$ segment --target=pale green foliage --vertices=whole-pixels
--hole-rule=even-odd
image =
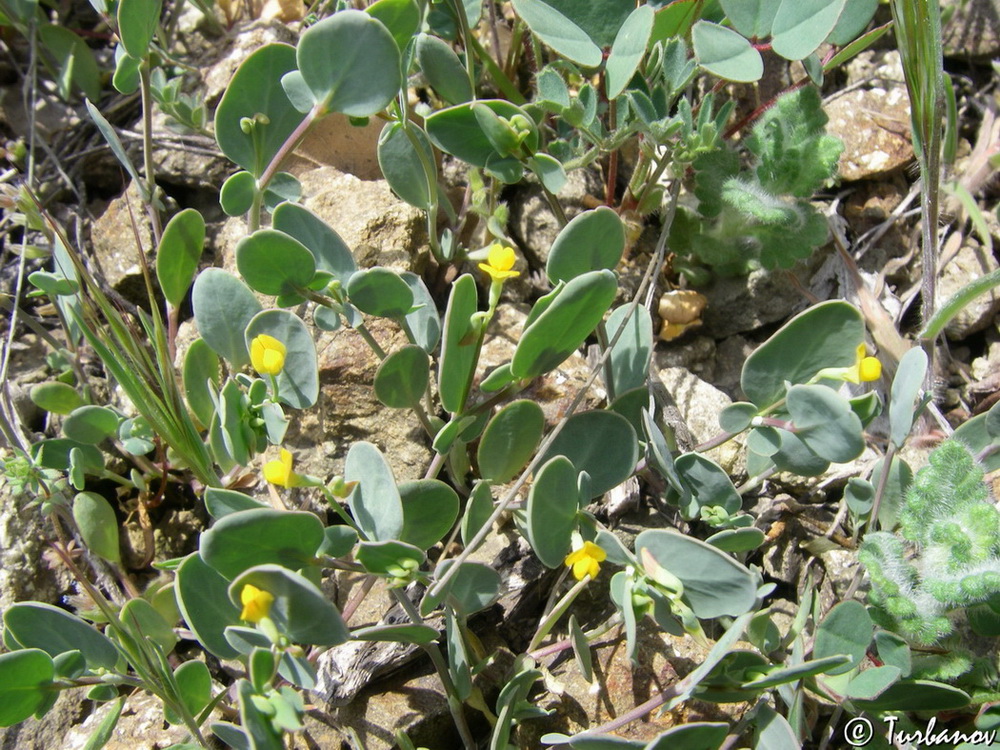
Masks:
[[[752,157],[750,169],[741,169],[739,154],[724,148],[702,154],[692,163],[696,173],[694,194],[699,200],[697,217],[692,211],[680,214],[671,237],[675,247],[723,273],[743,273],[759,265],[767,268],[788,267],[808,255],[826,239],[826,225],[821,215],[808,203],[808,197],[836,174],[836,164],[843,147],[839,139],[825,133],[826,118],[816,88],[807,87],[785,94],[760,119],[745,143]]]
[[[947,441],[931,454],[928,465],[919,471],[900,511],[900,536],[883,531],[866,535],[858,556],[867,568],[872,582],[871,600],[886,625],[923,644],[932,644],[952,632],[953,626],[947,614],[954,609],[968,607],[988,599],[1000,592],[1000,512],[992,504],[982,468],[963,444],[957,441]],[[908,552],[912,546],[918,554],[910,558]]]

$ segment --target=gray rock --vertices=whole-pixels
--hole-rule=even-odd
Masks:
[[[809,304],[790,282],[785,272],[758,270],[745,277],[728,277],[716,278],[709,287],[701,290],[710,300],[702,316],[704,333],[718,339],[738,333],[752,331],[762,326],[784,320],[805,308]],[[817,264],[820,253],[814,253],[811,257],[799,263],[792,272],[801,278],[809,278]]]
[[[945,56],[987,62],[1000,56],[1000,8],[995,0],[946,0],[942,3],[943,9],[954,10],[942,29],[942,42]]]
[[[946,263],[938,283],[938,307],[965,285],[995,270],[1000,266],[994,256],[983,249],[973,240],[967,237],[956,255]],[[944,331],[950,340],[961,340],[989,325],[1000,308],[1000,295],[995,289],[970,301],[948,325]]]
[[[114,290],[133,303],[142,303],[148,301],[142,274],[136,236],[152,270],[154,245],[147,215],[137,186],[130,183],[125,192],[112,200],[91,227],[91,244],[94,258],[105,279]]]

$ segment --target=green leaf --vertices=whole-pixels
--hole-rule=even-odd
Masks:
[[[442,407],[455,415],[464,409],[478,357],[480,339],[472,321],[473,314],[477,311],[478,299],[476,283],[471,274],[463,274],[453,283],[445,316],[442,349],[438,373],[438,386]]]
[[[588,34],[563,13],[542,0],[513,0],[512,4],[516,13],[543,42],[564,57],[583,66],[594,68],[602,63],[602,51]]]
[[[286,348],[284,367],[276,377],[278,385],[279,399],[293,408],[304,409],[316,404],[319,394],[318,358],[312,334],[299,317],[288,311],[272,309],[262,311],[252,318],[247,325],[245,335],[245,345],[249,348],[251,341],[257,336],[263,334],[269,335],[282,342]]]
[[[527,164],[539,179],[546,190],[555,195],[559,194],[565,185],[568,179],[564,168],[558,160],[551,156],[539,153],[533,155],[527,160]]]
[[[287,44],[267,44],[253,53],[238,67],[215,113],[215,135],[220,148],[227,157],[256,178],[260,177],[273,157],[303,119],[303,114],[292,106],[281,84],[281,77],[296,68],[295,49]],[[254,123],[250,133],[243,131],[248,121]]]
[[[555,369],[575,351],[593,331],[614,299],[617,289],[617,277],[613,272],[604,270],[589,272],[571,279],[554,297],[543,312],[533,320],[529,316],[529,322],[518,343],[511,365],[511,372],[519,379],[533,378]]]
[[[471,695],[472,687],[472,673],[468,651],[463,634],[463,630],[453,609],[449,607],[445,611],[445,636],[448,658],[449,672],[452,678],[458,698],[463,701],[467,701]]]
[[[398,625],[380,625],[358,628],[351,632],[351,637],[356,640],[379,642],[388,642],[407,643],[421,645],[426,645],[437,640],[439,634],[437,630],[427,625],[400,624]]]
[[[742,507],[742,500],[731,480],[728,473],[712,460],[700,454],[694,453],[686,453],[675,459],[675,467],[681,481],[691,491],[691,500],[687,503],[681,503],[682,514],[689,520],[697,518],[702,507],[721,506],[730,514],[736,513]]]
[[[828,672],[833,669],[842,667],[850,661],[850,657],[843,655],[835,655],[788,666],[769,669],[764,676],[743,683],[742,687],[750,690],[764,689],[799,680],[811,676]]]
[[[458,517],[459,509],[459,499],[457,494],[450,486],[432,478],[401,483],[399,489],[403,513],[403,528],[399,539],[422,550],[427,550],[443,538],[453,527]]]
[[[546,274],[552,284],[562,281],[568,281],[585,273],[604,269],[613,270],[621,259],[625,244],[624,225],[616,212],[607,206],[581,213],[572,219],[559,233],[551,247],[546,265]]]
[[[693,722],[674,727],[660,734],[644,746],[642,750],[692,750],[715,749],[721,746],[729,730],[729,725],[722,723]]]
[[[184,391],[188,406],[202,426],[210,425],[215,412],[215,407],[212,395],[212,388],[218,389],[221,379],[219,358],[203,338],[198,338],[192,342],[185,355],[182,374]]]
[[[257,191],[256,181],[253,175],[246,171],[239,171],[230,176],[223,184],[220,191],[220,205],[227,216],[236,216],[247,213],[252,207]]]
[[[529,114],[523,109],[505,100],[478,100],[475,104],[465,103],[437,111],[427,117],[425,123],[427,134],[433,144],[442,150],[474,166],[496,168],[500,159],[509,155],[497,150],[494,144],[484,131],[482,125],[483,113],[477,118],[476,107],[485,114],[489,113],[508,120],[516,116],[524,117],[530,126],[521,146],[531,154],[538,150],[539,138],[537,128]]]
[[[397,319],[405,316],[411,309],[414,303],[412,290],[399,274],[387,268],[376,267],[359,271],[352,276],[347,287],[348,295],[352,304],[366,314]]]
[[[641,304],[633,307],[628,303],[612,311],[607,321],[606,328],[609,341],[617,334],[618,329],[624,325],[624,329],[611,350],[610,361],[614,394],[620,394],[645,385],[653,350],[653,324],[648,310]]]
[[[857,347],[863,342],[864,326],[862,318],[858,310],[846,302],[834,300],[818,304],[794,317],[747,358],[741,374],[741,386],[748,399],[760,408],[768,407],[785,396],[786,381],[792,384],[807,382],[822,369],[828,367],[850,367],[855,363]]]
[[[269,593],[275,598],[268,615],[280,632],[288,637],[292,642],[320,646],[336,646],[348,640],[350,634],[339,612],[318,587],[303,576],[277,564],[262,564],[247,570],[232,582],[229,588],[229,598],[235,607],[240,601],[240,595],[244,586],[249,584]]]
[[[875,486],[870,482],[857,477],[850,477],[843,493],[850,512],[864,519],[872,510],[875,494]]]
[[[425,615],[437,608],[442,601],[447,600],[460,615],[467,616],[487,607],[494,602],[499,595],[501,581],[499,573],[493,568],[483,563],[473,562],[464,562],[456,574],[452,576],[444,590],[433,595],[429,591],[420,604],[421,614]],[[436,577],[441,578],[453,564],[455,560],[447,560],[436,569]]]
[[[82,750],[101,750],[113,737],[126,699],[124,695],[115,700],[98,725],[92,732]]]
[[[177,684],[179,697],[192,716],[198,716],[211,700],[212,679],[208,667],[204,662],[192,659],[178,666],[174,671],[174,680]],[[171,710],[169,706],[164,705],[164,715],[168,722],[175,725],[183,724],[182,718]]]
[[[107,561],[117,564],[121,564],[118,521],[111,504],[103,497],[93,492],[80,492],[75,497],[73,503],[73,516],[85,544],[89,550]]]
[[[859,665],[864,658],[872,639],[873,631],[872,620],[863,604],[853,600],[838,603],[827,615],[818,627],[813,650],[813,658],[820,659],[833,655],[847,654],[852,660],[842,668],[833,670],[830,674],[842,674]]]
[[[494,509],[490,482],[478,482],[470,495],[461,524],[461,537],[463,545],[467,546],[489,519]]]
[[[173,216],[164,229],[156,254],[156,273],[163,295],[174,308],[179,307],[192,283],[205,244],[205,220],[197,210],[188,208]]]
[[[719,414],[719,423],[721,428],[725,431],[731,433],[739,433],[749,428],[752,420],[758,413],[758,408],[753,404],[746,402],[736,402],[725,407]]]
[[[882,694],[892,685],[898,681],[901,675],[901,671],[897,666],[885,665],[864,670],[850,680],[847,685],[845,692],[845,698],[868,700],[875,699]]]
[[[389,122],[383,129],[379,138],[377,154],[380,168],[391,189],[404,201],[422,210],[426,210],[437,202],[437,174],[436,161],[431,144],[425,132],[418,126],[412,123]],[[418,142],[423,158],[413,140]],[[430,176],[425,171],[425,166],[431,170]]]
[[[401,498],[390,467],[377,447],[370,443],[359,441],[352,445],[347,456],[344,473],[346,481],[358,482],[348,501],[355,520],[371,541],[380,541],[398,539],[403,530],[404,518]]]
[[[544,463],[537,473],[528,495],[527,507],[526,537],[541,562],[549,568],[558,568],[563,565],[565,557],[571,550],[571,536],[578,526],[577,516],[581,505],[577,484],[578,471],[572,462],[564,456],[556,455]]]
[[[812,451],[830,462],[845,463],[858,457],[864,449],[864,439],[860,420],[852,410],[849,402],[831,389],[818,385],[795,385],[788,390],[786,406],[796,428],[795,435]]]
[[[149,46],[156,32],[162,8],[160,0],[119,0],[117,13],[118,29],[119,37],[122,45],[130,56],[139,59],[145,59],[149,53]]]
[[[757,585],[755,576],[744,566],[709,544],[673,531],[673,530],[645,530],[636,538],[635,547],[637,554],[646,547],[658,564],[678,578],[684,585],[684,597],[699,618],[712,618],[724,615],[736,616],[749,611],[756,600]]]
[[[97,445],[106,439],[116,435],[121,418],[115,411],[109,408],[91,405],[84,405],[74,410],[67,418],[62,429],[64,435],[75,442],[87,445]]]
[[[31,386],[30,397],[33,403],[40,408],[51,413],[64,415],[68,414],[85,403],[77,390],[68,384],[57,381],[52,381]]]
[[[851,702],[856,708],[867,711],[919,711],[942,712],[962,709],[969,705],[971,700],[968,694],[958,688],[941,683],[924,680],[900,680],[886,689],[879,697],[873,700],[864,700],[856,699]]]
[[[200,537],[200,557],[210,566],[230,581],[246,570],[258,564],[272,563],[296,570],[312,564],[324,538],[323,525],[314,514],[297,511],[280,511],[270,508],[260,508],[230,513],[219,520]]]
[[[800,739],[787,719],[765,703],[756,713],[756,742],[753,748],[761,750],[796,750],[801,747]]]
[[[251,363],[244,333],[251,319],[262,310],[262,306],[253,293],[243,282],[231,274],[219,268],[207,268],[200,273],[195,282],[192,297],[195,320],[201,337],[212,350],[227,360],[236,368],[241,368]]]
[[[77,616],[54,606],[37,602],[21,602],[11,605],[5,612],[3,618],[5,628],[19,645],[28,649],[40,649],[52,657],[70,651],[80,651],[86,660],[89,669],[114,669],[119,657],[118,651],[107,637]]]
[[[748,528],[726,529],[710,536],[705,541],[720,550],[735,553],[751,551],[761,546],[766,539],[765,533],[756,528]]]
[[[251,288],[263,294],[274,295],[293,294],[309,285],[315,275],[316,269],[315,259],[306,247],[296,239],[282,232],[271,229],[261,229],[240,240],[236,247],[236,262],[240,274]]]
[[[772,23],[772,48],[776,53],[789,60],[801,60],[816,50],[834,29],[847,0],[783,0]]]
[[[903,677],[909,677],[912,666],[910,647],[906,640],[894,633],[879,630],[875,633],[874,640],[880,659],[886,664],[899,668]]]
[[[770,36],[772,24],[779,7],[781,0],[720,0],[720,4],[736,30],[741,34],[749,39],[763,39]]]
[[[204,495],[204,499],[206,510],[213,519],[217,520],[227,515],[240,511],[270,507],[246,494],[232,490],[228,490],[220,488],[207,488]]]
[[[826,42],[836,46],[843,46],[856,39],[866,28],[876,13],[878,6],[878,0],[847,0],[836,26],[827,37]]]
[[[542,409],[535,401],[517,400],[507,405],[493,416],[486,428],[478,448],[477,458],[482,478],[501,484],[510,481],[524,466],[534,453],[541,439],[545,421]]]
[[[336,558],[345,556],[353,549],[358,540],[358,534],[351,526],[342,525],[328,527],[324,530],[325,536],[324,543],[319,550],[319,554]]]
[[[459,57],[447,43],[437,37],[422,32],[416,38],[416,58],[421,71],[427,81],[443,100],[449,104],[459,104],[472,100],[474,96],[465,67]]]
[[[429,381],[429,371],[430,361],[425,351],[418,346],[409,345],[394,352],[384,359],[376,372],[373,384],[376,397],[383,404],[391,408],[418,408]]]
[[[99,99],[101,94],[101,74],[93,53],[84,40],[65,26],[54,24],[42,24],[38,30],[39,38],[46,51],[55,58],[58,72],[65,83],[60,82],[60,95],[66,100],[70,94],[69,83],[72,82],[88,99],[95,100]]]
[[[316,270],[328,272],[345,285],[356,271],[357,267],[350,249],[342,239],[326,222],[304,207],[296,203],[286,202],[281,204],[275,209],[272,220],[272,228],[290,236],[307,248],[314,258]]]
[[[915,418],[915,406],[922,389],[928,364],[927,355],[921,347],[917,346],[906,352],[900,360],[897,371],[893,379],[889,404],[890,438],[897,448],[901,448],[909,435]]]
[[[398,93],[401,83],[399,50],[391,34],[378,20],[361,11],[343,10],[312,25],[302,36],[297,47],[298,68],[316,103],[323,112],[339,112],[352,117],[369,117],[383,110]]]
[[[406,314],[405,319],[416,344],[429,354],[434,353],[441,336],[441,321],[437,310],[435,301],[420,276],[411,272],[404,272],[400,275],[410,288],[413,295],[414,308]]]
[[[779,441],[779,449],[770,457],[779,470],[792,472],[806,477],[817,476],[823,473],[829,468],[830,462],[812,451],[797,435],[782,429],[776,430]]]
[[[587,472],[590,477],[590,496],[580,498],[584,503],[598,497],[627,479],[633,472],[638,460],[638,442],[634,431],[628,420],[616,413],[604,410],[595,410],[576,413],[571,416],[543,456],[542,462],[547,462],[556,456],[562,455],[569,459],[578,472]]]
[[[0,655],[0,727],[10,727],[30,717],[49,703],[55,672],[52,658],[45,651],[34,649],[23,649]]]
[[[378,20],[387,28],[395,41],[399,50],[403,51],[419,29],[421,18],[421,10],[413,0],[380,0],[367,7],[364,11]]]
[[[639,66],[645,54],[647,45],[652,31],[655,15],[653,8],[647,5],[641,5],[632,12],[620,28],[613,44],[605,66],[607,96],[609,100],[617,98],[629,83]]]
[[[697,22],[692,29],[692,37],[695,55],[698,62],[705,69],[721,78],[738,82],[755,82],[763,76],[763,61],[759,53],[746,38],[728,28],[702,20]]]
[[[406,567],[407,561],[413,561],[418,567],[424,564],[425,556],[422,550],[414,545],[394,540],[376,542],[361,541],[356,552],[357,561],[362,565],[367,572],[377,575],[391,575],[391,569],[397,566]]]
[[[676,0],[657,10],[651,40],[653,42],[665,41],[677,38],[687,38],[689,29],[698,19],[703,5],[697,0]]]
[[[569,623],[569,632],[573,648],[574,656],[582,675],[587,682],[593,682],[593,666],[590,645],[583,630],[574,614],[570,616]]]
[[[135,640],[146,640],[155,644],[165,655],[170,654],[179,639],[174,632],[171,624],[144,598],[134,598],[126,602],[121,611],[119,616],[125,628]]]

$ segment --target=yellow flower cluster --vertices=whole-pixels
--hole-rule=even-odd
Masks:
[[[267,616],[274,601],[273,595],[250,584],[245,584],[241,590],[240,597],[243,608],[240,615],[240,619],[252,623],[258,623]]]
[[[516,260],[516,254],[513,248],[495,242],[489,249],[486,263],[481,263],[477,266],[489,275],[493,282],[501,282],[507,279],[519,276],[519,272],[512,270]]]
[[[599,546],[589,541],[585,541],[582,547],[570,553],[565,560],[565,565],[572,567],[573,576],[578,580],[582,580],[589,575],[592,579],[596,578],[600,570],[600,563],[606,559],[607,553]]]
[[[287,450],[281,447],[280,452],[280,459],[267,462],[263,468],[263,474],[265,479],[270,483],[287,488],[295,487],[301,485],[301,477],[293,471],[293,455]]]

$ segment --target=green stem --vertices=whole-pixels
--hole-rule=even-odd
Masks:
[[[448,705],[466,750],[474,750],[478,747],[465,718],[462,701],[458,696],[457,690],[450,676],[447,664],[436,643],[432,643],[423,645],[424,650],[432,660],[446,693]],[[405,592],[395,589],[391,589],[392,593],[399,604],[406,612],[413,624],[418,625],[426,624],[414,605]]]
[[[452,6],[458,20],[465,50],[465,62],[466,72],[473,98],[476,99],[476,79],[474,69],[472,35],[463,0],[452,0]]]
[[[574,585],[556,604],[540,623],[533,638],[526,649],[527,654],[537,650],[544,639],[573,602],[591,580],[589,574]]]
[[[1000,285],[1000,268],[972,281],[949,298],[940,309],[931,316],[918,336],[922,342],[933,342],[951,320],[975,298]]]
[[[158,247],[162,230],[159,212],[156,206],[157,192],[153,159],[152,126],[152,106],[149,60],[147,59],[139,66],[141,99],[143,113],[142,124],[144,169],[146,181],[146,188],[149,198],[147,209],[151,224],[153,237],[153,244]]]

